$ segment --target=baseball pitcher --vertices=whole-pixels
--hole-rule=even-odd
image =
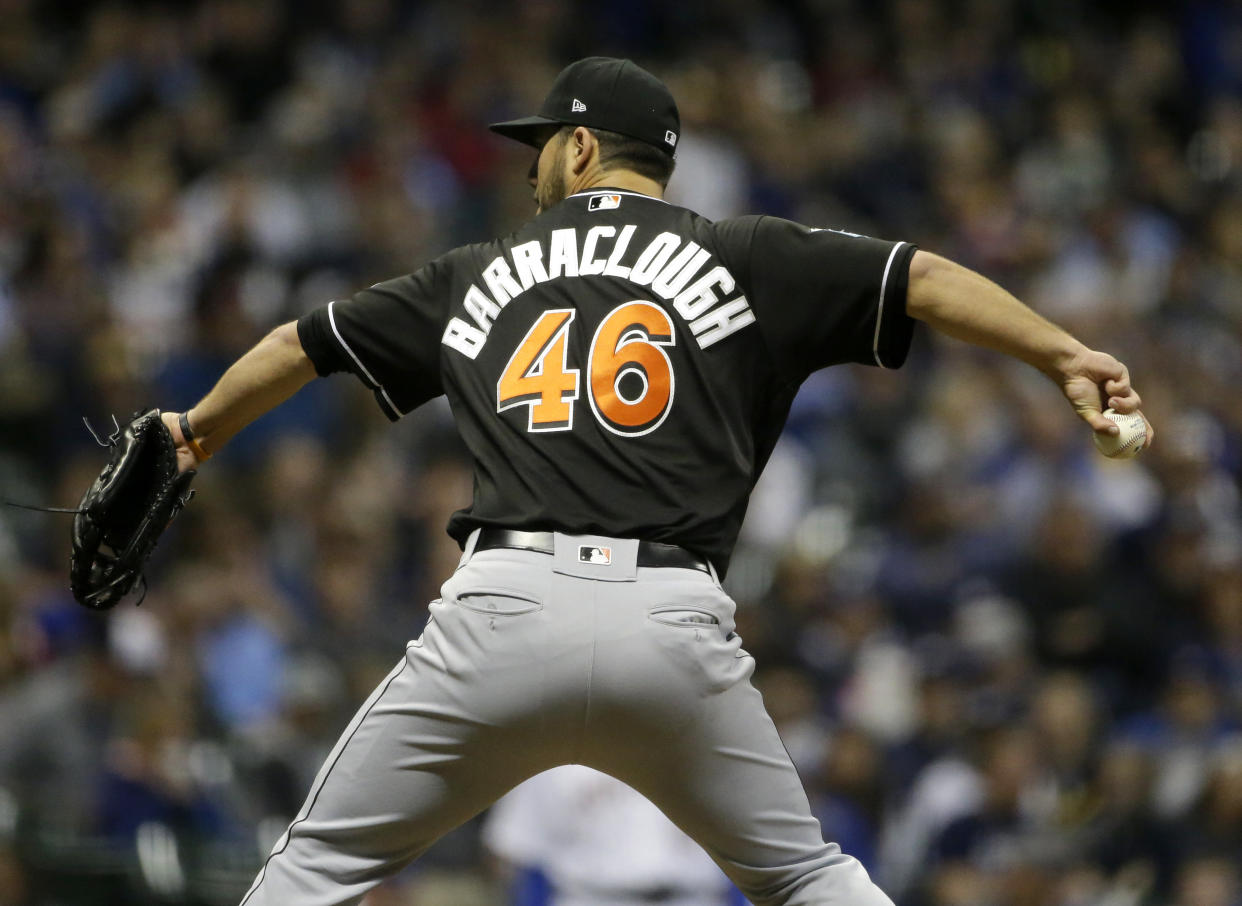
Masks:
[[[330,906],[359,903],[365,892],[523,780],[553,766],[576,762],[610,774],[644,794],[705,849],[754,904],[889,905],[858,861],[823,839],[805,793],[750,677],[755,666],[734,629],[734,605],[720,585],[753,486],[774,446],[800,383],[816,369],[847,361],[897,369],[905,359],[916,319],[952,336],[1017,357],[1048,375],[1094,432],[1116,434],[1103,408],[1134,414],[1141,405],[1124,366],[1108,354],[1090,350],[983,277],[913,246],[756,215],[713,222],[662,200],[680,134],[679,112],[665,85],[630,61],[595,57],[577,61],[558,75],[539,114],[491,128],[539,150],[531,176],[537,215],[510,236],[455,249],[415,272],[371,287],[276,329],[230,368],[207,396],[187,412],[163,412],[182,471],[190,471],[239,430],[317,376],[349,371],[368,386],[393,421],[443,393],[475,464],[474,502],[451,518],[447,531],[463,546],[461,563],[430,607],[431,621],[349,724],[243,901],[244,906]]]

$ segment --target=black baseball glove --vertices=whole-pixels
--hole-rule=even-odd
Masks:
[[[188,488],[196,472],[192,470],[179,474],[174,441],[157,408],[136,415],[107,439],[111,459],[85,494],[73,519],[70,589],[79,604],[98,611],[114,607],[134,587],[162,532],[194,494]]]

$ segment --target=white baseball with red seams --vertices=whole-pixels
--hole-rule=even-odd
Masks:
[[[1105,410],[1102,414],[1119,426],[1120,433],[1116,435],[1094,433],[1094,440],[1096,448],[1107,457],[1120,459],[1132,458],[1145,447],[1147,439],[1145,419],[1138,413],[1122,414],[1110,408]]]

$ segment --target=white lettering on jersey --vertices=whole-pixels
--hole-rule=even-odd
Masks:
[[[441,343],[474,360],[482,349],[499,314],[515,298],[533,287],[551,280],[601,274],[649,287],[652,293],[669,303],[689,328],[702,349],[755,322],[755,317],[744,295],[726,299],[736,288],[736,280],[724,266],[716,264],[703,271],[712,260],[710,251],[672,232],[663,232],[639,251],[630,265],[624,263],[637,227],[632,224],[621,227],[600,224],[586,231],[580,248],[575,227],[552,230],[546,251],[540,240],[530,240],[493,259],[482,271],[481,278],[491,296],[472,283],[460,303],[469,319],[452,317],[445,330]],[[615,236],[611,249],[605,245]]]
[[[742,328],[754,323],[755,317],[744,296],[740,296],[692,322],[690,327],[700,347],[704,349]]]
[[[514,297],[520,294],[523,290],[519,283],[514,280],[508,264],[502,256],[497,256],[483,271],[482,276],[498,305],[503,307]]]
[[[732,291],[735,286],[734,277],[722,266],[717,266],[675,297],[674,305],[679,314],[689,322],[702,315],[720,300],[711,287],[716,284],[726,294]]]
[[[616,235],[616,228],[612,226],[601,225],[592,227],[587,232],[582,251],[581,263],[579,267],[579,276],[585,276],[603,273],[606,263],[606,258],[594,258],[599,239]]]
[[[631,268],[619,266],[619,262],[625,253],[636,229],[635,225],[626,225],[622,230],[604,269],[603,275],[624,278],[629,278]]]
[[[457,317],[453,317],[449,322],[442,338],[442,344],[457,350],[471,360],[475,359],[478,354],[482,349],[487,337],[487,333]]]
[[[536,283],[546,282],[549,278],[543,264],[543,249],[536,239],[523,244],[513,247],[511,253],[515,270],[524,290],[528,289]]]
[[[640,286],[647,286],[664,267],[675,250],[681,244],[682,238],[671,232],[666,232],[661,234],[644,249],[631,269],[630,280]]]
[[[551,231],[551,244],[548,271],[549,279],[554,279],[559,276],[574,277],[578,276],[578,262],[576,232],[576,228],[563,228]]]
[[[500,307],[483,293],[477,286],[471,285],[468,289],[463,301],[463,306],[468,314],[474,319],[480,330],[486,333],[491,330],[491,323],[500,313]]]
[[[652,290],[667,300],[677,295],[686,284],[710,257],[710,253],[703,249],[695,242],[690,241],[660,273],[651,284]]]

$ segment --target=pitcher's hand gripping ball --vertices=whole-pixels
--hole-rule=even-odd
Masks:
[[[111,459],[84,495],[73,520],[70,588],[77,602],[90,609],[105,610],[115,606],[134,586],[163,531],[193,495],[189,488],[196,471],[178,473],[174,439],[163,423],[158,408],[139,413],[107,439]]]
[[[1121,459],[1134,457],[1146,446],[1147,438],[1145,421],[1139,413],[1121,414],[1110,408],[1103,411],[1103,416],[1118,425],[1120,432],[1116,435],[1097,433],[1093,435],[1095,445],[1099,451],[1108,457]]]

